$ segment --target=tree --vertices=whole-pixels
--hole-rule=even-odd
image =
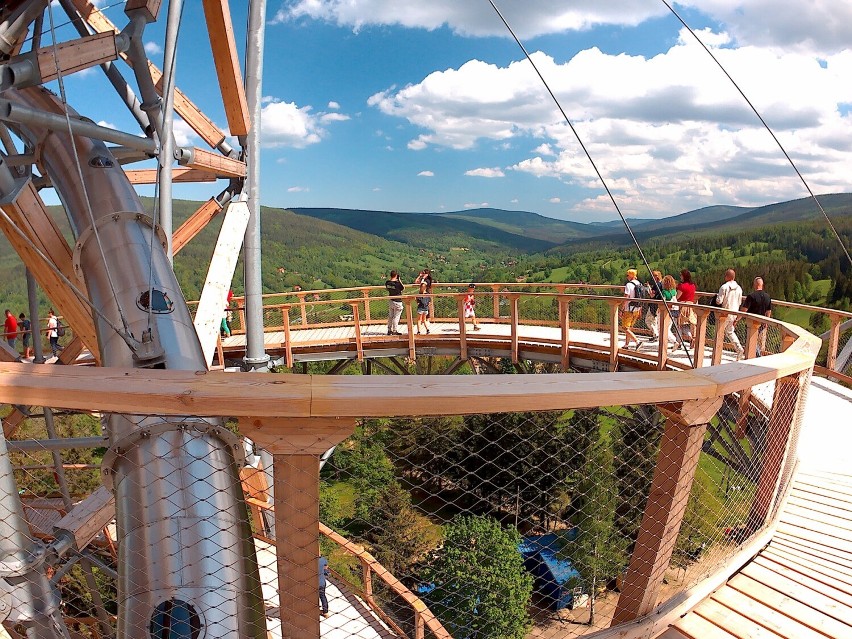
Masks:
[[[532,591],[533,579],[524,569],[522,557],[519,550],[520,536],[514,528],[503,529],[497,521],[488,517],[457,515],[445,528],[444,545],[433,554],[422,575],[422,581],[435,587],[425,597],[429,607],[435,613],[452,636],[458,639],[523,639],[531,624],[527,609]]]
[[[410,575],[412,567],[424,558],[435,546],[435,541],[430,533],[430,521],[415,511],[411,503],[411,496],[394,480],[380,494],[371,513],[372,526],[365,536],[374,546],[374,553],[379,561],[398,578]]]

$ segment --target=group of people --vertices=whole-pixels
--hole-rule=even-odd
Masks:
[[[10,310],[5,309],[4,339],[10,348],[17,350],[17,340],[20,335],[23,348],[22,357],[27,358],[33,357],[32,336],[33,332],[31,322],[22,311],[16,318]],[[63,349],[59,344],[59,338],[62,331],[60,322],[53,309],[50,309],[45,332],[49,339],[54,358]]]
[[[421,334],[421,327],[426,334],[430,334],[431,299],[432,287],[436,283],[429,268],[424,268],[414,280],[414,284],[418,286],[417,303],[417,334]],[[398,326],[403,309],[402,295],[406,285],[400,279],[398,271],[392,269],[389,279],[384,283],[389,297],[389,309],[387,327],[387,335],[401,335]],[[471,283],[463,303],[465,323],[470,320],[474,331],[480,330],[475,311],[476,302],[475,297],[475,284]]]
[[[696,288],[689,269],[682,269],[679,283],[670,275],[663,276],[659,270],[652,271],[653,279],[644,285],[638,280],[636,269],[628,269],[624,293],[626,298],[621,308],[621,323],[626,335],[624,348],[639,347],[640,341],[632,329],[640,319],[644,306],[646,311],[645,322],[652,335],[648,342],[653,343],[660,339],[660,306],[656,304],[643,304],[641,300],[661,300],[666,302],[672,317],[672,327],[666,337],[669,347],[692,347],[696,336],[697,316],[692,306],[696,303]],[[736,281],[735,269],[728,269],[725,274],[725,281],[720,287],[711,304],[724,312],[724,333],[726,340],[735,346],[737,360],[744,356],[744,350],[735,330],[739,318],[738,313],[749,313],[770,317],[772,309],[770,296],[763,290],[764,284],[762,277],[756,277],[753,283],[754,291],[744,298],[742,288]],[[760,326],[758,344],[758,355],[765,349],[765,325]]]

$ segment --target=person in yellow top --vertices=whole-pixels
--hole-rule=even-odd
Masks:
[[[639,289],[642,285],[637,278],[637,269],[628,269],[626,273],[627,279],[624,290],[624,294],[627,299],[622,305],[621,312],[621,324],[625,331],[626,339],[624,346],[625,349],[630,348],[631,342],[635,343],[635,348],[638,349],[640,343],[636,335],[633,333],[632,328],[639,319],[641,314],[641,305],[639,302],[640,296]]]

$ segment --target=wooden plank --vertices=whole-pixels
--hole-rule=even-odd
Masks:
[[[798,571],[831,586],[852,597],[852,584],[849,583],[848,576],[830,568],[821,567],[816,564],[791,555],[786,555],[779,551],[773,551],[769,548],[759,557],[766,561],[771,561],[792,570]]]
[[[717,625],[693,613],[689,613],[674,623],[672,627],[685,634],[692,639],[736,639],[736,637]]]
[[[787,563],[759,556],[752,563],[785,576],[835,600],[847,607],[852,607],[852,595],[836,587],[828,577],[816,576],[804,572],[797,567]]]
[[[172,183],[191,183],[214,182],[218,179],[216,175],[212,173],[184,167],[173,167]],[[131,183],[135,185],[142,184],[156,184],[158,180],[158,173],[157,169],[136,169],[124,171]]]
[[[832,512],[839,516],[845,516],[852,519],[852,504],[848,499],[835,496],[827,496],[801,490],[798,485],[794,485],[788,501],[803,507],[812,508],[819,511]]]
[[[823,547],[807,543],[800,539],[793,540],[782,534],[778,534],[773,539],[772,543],[773,547],[779,548],[806,556],[818,562],[824,561],[835,566],[842,566],[847,572],[852,573],[852,554],[839,552],[835,549],[827,549]]]
[[[809,519],[815,522],[825,524],[837,529],[852,532],[852,519],[850,519],[848,511],[843,511],[835,508],[825,507],[820,508],[813,504],[803,505],[792,503],[788,503],[785,508],[783,517],[785,518],[789,515],[801,517],[805,519]],[[841,516],[836,515],[839,512]]]
[[[719,626],[723,627],[735,636],[741,639],[783,639],[783,636],[764,627],[735,610],[727,607],[712,599],[708,599],[696,606],[694,613]]]
[[[820,609],[820,602],[810,598],[811,605],[802,602],[795,598],[794,594],[779,591],[742,574],[737,574],[729,581],[728,586],[744,595],[762,603],[780,613],[798,620],[803,624],[825,636],[838,638],[852,636],[852,626],[836,619],[825,613]]]
[[[213,197],[197,209],[173,234],[173,254],[177,254],[190,241],[222,210],[222,207]],[[173,170],[181,170],[177,168]]]
[[[250,129],[250,118],[235,40],[229,6],[227,0],[202,0],[216,69],[225,111],[231,135],[246,136]]]
[[[676,628],[672,627],[663,632],[662,634],[658,635],[656,639],[693,639],[692,635],[687,635]]]
[[[838,529],[831,525],[827,524],[811,519],[802,517],[785,512],[780,519],[784,523],[794,525],[804,529],[821,533],[829,537],[833,537],[841,541],[845,541],[850,539],[849,533]]]
[[[835,549],[847,554],[852,554],[852,542],[840,539],[835,536],[825,534],[781,521],[777,527],[777,533],[781,534],[785,534],[798,541],[804,540],[810,543],[814,543],[819,544],[828,549]]]
[[[42,83],[46,83],[56,80],[60,71],[64,76],[73,73],[110,61],[115,60],[118,56],[114,33],[98,33],[74,40],[58,43],[55,50],[53,46],[39,48],[36,54]]]
[[[712,600],[732,610],[736,610],[739,614],[782,637],[800,639],[825,639],[824,635],[775,609],[747,596],[731,587],[724,587],[711,596]]]
[[[174,110],[212,149],[218,147],[226,136],[194,103],[177,88],[174,89]],[[98,9],[91,3],[86,0],[71,0],[83,19],[98,33],[121,31]],[[161,96],[163,92],[162,83],[162,71],[149,61],[149,70],[156,89]],[[125,53],[121,53],[120,57],[131,66],[133,65]]]
[[[278,585],[282,636],[318,639],[320,635],[320,626],[318,605],[319,511],[319,461],[316,455],[274,455],[273,465]]]
[[[85,293],[85,285],[75,277],[71,249],[31,182],[21,192],[15,202],[1,206],[11,223],[29,239],[28,243],[10,226],[5,217],[0,216],[0,227],[15,251],[34,276],[59,313],[73,330],[74,335],[82,340],[93,355],[96,361],[100,360],[96,332],[90,311],[57,274],[52,266],[47,264],[31,246],[30,242],[51,261],[53,266]]]
[[[838,601],[825,592],[815,589],[809,584],[800,579],[798,574],[791,570],[786,574],[782,574],[753,562],[741,570],[740,574],[796,600],[805,605],[820,611],[824,614],[844,624],[852,625],[852,607]],[[830,588],[826,588],[821,585],[828,593],[832,592]]]
[[[220,177],[234,177],[241,178],[246,176],[246,166],[245,162],[232,158],[226,157],[220,154],[204,150],[196,147],[192,149],[191,157],[180,161],[180,164],[191,168],[213,173]]]
[[[771,547],[767,548],[763,554],[767,557],[778,561],[782,561],[800,566],[811,574],[816,574],[828,576],[852,587],[852,572],[833,561],[814,556],[796,548],[784,547],[773,543]]]
[[[162,0],[126,0],[125,9],[124,7],[125,13],[130,14],[134,11],[142,11],[146,16],[149,22],[153,22],[157,20]]]
[[[212,360],[227,304],[227,295],[234,275],[250,213],[246,201],[237,201],[229,204],[210,263],[205,282],[193,322],[205,359],[205,363],[209,366]]]

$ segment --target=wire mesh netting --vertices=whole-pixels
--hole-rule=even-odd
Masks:
[[[238,439],[236,426],[198,418],[163,419],[34,410],[7,433],[9,475],[4,480],[4,549],[39,557],[23,575],[53,598],[56,618],[81,637],[113,637],[121,618],[120,636],[165,637],[177,626],[189,637],[280,636],[316,623],[323,636],[370,637],[572,637],[610,625],[625,581],[634,579],[640,531],[683,521],[660,565],[638,566],[639,571],[661,571],[660,603],[706,576],[761,529],[777,503],[775,479],[789,481],[791,465],[781,468],[788,439],[795,439],[799,424],[793,419],[802,393],[796,377],[691,407],[708,418],[708,426],[684,426],[670,406],[664,412],[652,405],[623,405],[561,411],[367,419],[320,466],[315,455],[267,456]],[[647,505],[653,484],[690,466],[694,462],[694,482],[682,481],[660,520]],[[34,621],[20,603],[5,625],[22,636]],[[111,448],[104,436],[114,432]]]

